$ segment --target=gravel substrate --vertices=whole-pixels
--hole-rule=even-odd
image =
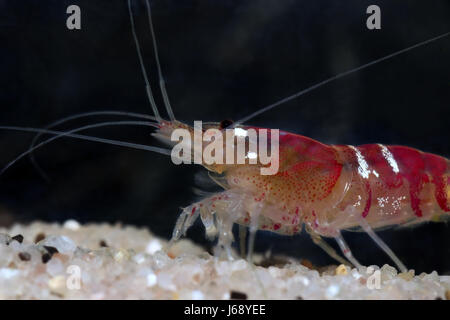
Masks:
[[[414,276],[413,270],[406,274],[397,274],[395,268],[386,265],[381,268],[374,266],[358,271],[344,266],[332,266],[318,271],[307,267],[297,261],[290,259],[283,265],[264,267],[251,265],[242,259],[229,261],[212,256],[188,240],[181,240],[167,252],[163,251],[168,242],[152,235],[148,230],[128,226],[100,224],[81,225],[74,221],[67,221],[64,225],[39,223],[28,225],[15,225],[9,229],[0,229],[0,299],[228,299],[233,298],[248,299],[450,299],[450,276],[440,276],[435,272]]]

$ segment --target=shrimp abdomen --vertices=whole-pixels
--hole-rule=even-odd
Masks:
[[[368,220],[374,227],[405,223],[415,219],[426,221],[438,215],[449,212],[449,161],[445,158],[404,146],[387,146],[379,144],[368,144],[356,147],[346,146],[335,146],[348,167],[352,168],[353,172],[352,186],[345,200],[340,206],[341,210],[349,210],[348,206],[360,199],[366,203],[361,203],[359,209],[364,218]]]

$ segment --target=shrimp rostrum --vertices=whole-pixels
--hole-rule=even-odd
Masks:
[[[249,228],[250,232],[248,257],[251,258],[256,230],[263,230],[286,235],[294,235],[305,229],[316,244],[341,263],[350,263],[357,267],[361,266],[352,254],[341,233],[342,230],[357,228],[364,230],[396,264],[402,272],[407,270],[403,264],[374,231],[374,229],[387,226],[414,224],[442,218],[450,213],[450,162],[446,158],[403,146],[372,144],[358,146],[340,145],[327,145],[304,136],[280,130],[248,126],[243,123],[259,114],[290,100],[294,99],[332,81],[423,45],[450,35],[447,33],[334,76],[264,108],[237,122],[208,123],[202,130],[213,129],[227,137],[227,143],[231,143],[231,150],[239,149],[237,136],[245,137],[246,162],[201,162],[209,172],[211,179],[223,188],[222,192],[212,194],[184,208],[176,223],[172,237],[172,243],[184,235],[189,228],[200,217],[209,238],[218,238],[218,245],[229,258],[233,258],[231,246],[234,240],[232,229],[234,224]],[[156,128],[155,136],[166,143],[174,145],[173,133],[178,129],[183,129],[195,137],[195,128],[176,120],[168,99],[160,66],[148,0],[146,3],[158,71],[160,87],[169,120],[162,119],[155,103],[142,58],[135,30],[130,1],[128,1],[132,31],[145,81],[147,94],[155,116],[124,113],[120,115],[143,118],[147,121],[129,121],[100,123],[64,132],[50,130],[51,126],[44,129],[9,127],[0,127],[4,129],[23,130],[53,134],[51,138],[33,146],[7,166],[46,143],[60,137],[69,137],[153,151],[173,156],[170,149],[146,146],[82,135],[77,132],[90,128],[117,124],[132,125],[145,125]],[[250,133],[256,133],[257,137],[265,136],[269,142],[277,136],[277,150],[271,149],[271,155],[278,150],[278,156],[269,163],[249,160],[255,156],[247,151],[253,142]],[[322,237],[330,237],[335,239],[345,258],[341,257]],[[96,112],[67,117],[54,125],[82,116],[94,116]],[[276,165],[275,174],[261,174],[261,170]],[[207,152],[210,140],[201,140],[201,151]],[[197,152],[189,145],[193,158]],[[234,159],[235,153],[222,155]],[[97,112],[105,115],[109,112]]]

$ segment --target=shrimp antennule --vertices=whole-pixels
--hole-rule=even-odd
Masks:
[[[159,82],[161,91],[163,98],[164,103],[169,117],[171,121],[175,120],[175,119],[170,103],[167,92],[165,86],[165,82],[161,69],[155,34],[152,20],[151,11],[150,5],[148,0],[146,0],[146,4],[149,23],[152,39],[154,50],[155,57],[158,71]]]
[[[159,123],[162,119],[160,115],[156,104],[154,98],[148,78],[141,51],[141,48],[136,32],[134,19],[131,7],[131,0],[128,0],[128,7],[130,18],[133,37],[135,43],[140,65],[143,76],[145,82],[147,95],[155,116]],[[160,87],[163,98],[164,104],[166,108],[170,120],[175,120],[175,119],[169,100],[165,87],[165,82],[162,74],[157,47],[156,39],[154,31],[152,22],[150,5],[148,1],[146,3],[148,17],[153,44],[158,73]]]
[[[136,33],[134,19],[131,7],[131,0],[128,0],[128,7],[130,18],[131,24],[131,28],[139,60],[141,70],[143,75],[146,88],[147,97],[148,97],[151,106],[153,110],[153,112],[158,122],[162,119],[160,115],[156,104],[153,95],[150,84],[148,79],[146,70],[145,66],[143,62],[140,45]]]

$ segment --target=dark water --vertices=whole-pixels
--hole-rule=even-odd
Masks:
[[[367,30],[365,10],[373,1],[282,1],[278,0],[228,1],[199,0],[195,1],[166,1],[151,1],[161,61],[169,95],[176,117],[191,124],[193,120],[215,121],[240,118],[277,100],[336,74],[443,33],[450,31],[450,1],[375,1],[382,9],[382,30]],[[126,1],[0,0],[0,124],[40,127],[67,115],[94,110],[123,110],[151,114],[131,33]],[[51,178],[51,182],[44,181],[26,158],[0,177],[0,203],[2,222],[42,220],[59,222],[73,217],[82,222],[109,221],[146,226],[159,235],[168,238],[181,207],[194,202],[194,176],[201,168],[190,166],[176,166],[162,155],[87,142],[62,139],[36,152],[39,164]],[[378,143],[406,145],[450,157],[449,135],[450,117],[450,36],[329,84],[252,120],[251,124],[296,132],[327,143],[350,144]],[[384,231],[379,233],[408,267],[421,271],[450,272],[449,226],[442,224],[429,224],[421,227],[399,231]],[[268,233],[258,233],[257,249],[305,257],[320,265],[333,262],[305,236],[283,237]],[[143,0],[132,2],[146,65],[158,105],[163,107]],[[392,263],[364,234],[344,233],[354,253],[364,264]],[[92,130],[87,134],[152,145],[157,144],[146,128],[115,127]],[[0,132],[0,162],[5,164],[28,146],[33,136],[28,133]],[[71,3],[81,7],[81,30],[71,31],[66,28],[66,9]],[[198,224],[188,233],[192,239],[205,244],[202,227]],[[107,119],[99,117],[71,122],[65,129]]]

